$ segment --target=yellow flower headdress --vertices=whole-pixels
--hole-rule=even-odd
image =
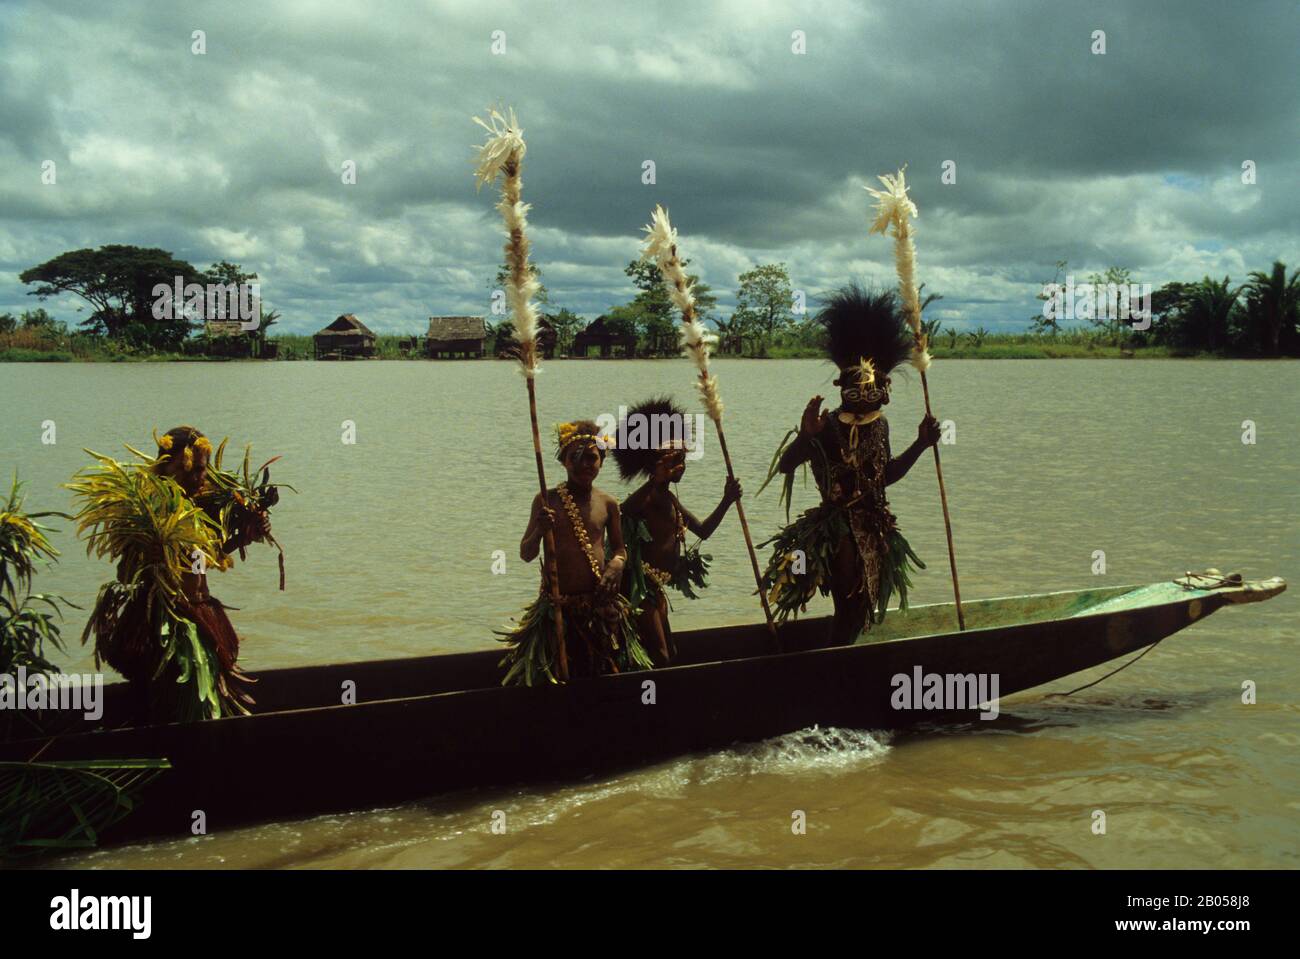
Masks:
[[[555,424],[557,456],[562,458],[565,450],[575,442],[588,441],[594,442],[602,452],[616,448],[615,439],[607,434],[584,431],[584,424],[570,422]],[[585,424],[589,428],[591,424]]]

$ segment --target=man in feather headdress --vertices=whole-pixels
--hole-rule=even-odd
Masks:
[[[795,469],[804,464],[810,465],[823,502],[805,513],[771,541],[774,551],[763,580],[777,616],[781,621],[803,610],[816,592],[831,594],[835,610],[827,645],[851,645],[872,620],[882,619],[891,593],[898,591],[901,607],[906,608],[910,564],[925,568],[902,536],[887,503],[885,488],[905,476],[921,454],[939,440],[939,423],[931,416],[922,418],[916,439],[900,456],[892,457],[883,406],[888,403],[892,372],[910,358],[915,342],[893,292],[871,292],[851,283],[829,297],[817,320],[824,326],[828,356],[839,370],[840,406],[832,412],[821,411],[823,397],[814,395],[804,410],[798,430],[788,433],[768,479],[784,474],[783,498],[788,506]]]
[[[697,597],[693,589],[705,586],[709,557],[701,555],[697,546],[687,547],[685,541],[687,531],[704,541],[718,528],[730,505],[742,496],[740,484],[733,477],[727,480],[719,506],[702,522],[683,506],[669,487],[683,478],[690,441],[687,413],[664,396],[637,404],[620,422],[614,455],[621,476],[626,482],[642,476],[646,482],[625,500],[621,510],[629,557],[622,588],[636,612],[638,635],[657,667],[667,665],[675,650],[672,646],[667,588],[676,588],[689,598]]]
[[[244,685],[252,680],[237,667],[240,641],[222,603],[208,592],[207,570],[229,568],[234,554],[254,542],[272,541],[268,510],[279,499],[276,486],[242,490],[235,475],[210,466],[212,448],[208,439],[193,426],[179,426],[158,437],[156,459],[122,465],[95,453],[100,469],[82,472],[68,487],[84,501],[78,517],[81,532],[90,531],[88,549],[117,561],[117,578],[102,586],[82,641],[94,634],[96,659],[109,663],[136,689],[138,719],[156,722],[190,721],[248,712],[253,702]]]
[[[595,422],[583,420],[557,426],[556,457],[565,468],[568,479],[534,499],[530,519],[520,543],[520,558],[527,563],[539,556],[547,530],[554,532],[556,571],[570,679],[653,666],[637,639],[631,608],[619,591],[627,555],[617,499],[593,485],[614,439],[603,435]],[[553,601],[543,562],[541,591],[513,629],[500,634],[510,647],[501,665],[508,667],[503,683],[531,685],[544,679],[558,683]]]

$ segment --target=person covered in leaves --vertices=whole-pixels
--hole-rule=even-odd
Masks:
[[[530,519],[520,543],[520,558],[527,563],[538,557],[548,531],[553,533],[556,554],[544,556],[540,594],[525,610],[514,628],[500,634],[509,647],[501,665],[507,668],[503,684],[531,685],[652,667],[652,662],[639,643],[628,600],[619,593],[626,557],[618,501],[593,485],[613,439],[602,434],[594,421],[582,420],[556,426],[556,456],[566,471],[567,479],[534,499]],[[552,591],[548,575],[553,560],[557,581],[564,644],[557,642]]]
[[[785,436],[767,479],[782,473],[787,516],[795,471],[804,464],[811,468],[822,503],[803,514],[767,544],[774,548],[763,579],[776,617],[782,621],[802,611],[815,593],[831,594],[835,611],[825,645],[851,645],[872,622],[882,621],[890,596],[897,591],[901,608],[906,608],[911,571],[925,567],[900,532],[887,502],[886,488],[904,477],[922,453],[939,440],[939,425],[932,416],[923,417],[915,440],[896,458],[891,453],[888,421],[883,415],[894,371],[911,357],[914,341],[894,292],[874,292],[851,283],[831,295],[817,318],[824,328],[827,355],[839,370],[840,405],[831,412],[821,410],[822,396],[814,396],[804,409],[799,427]]]
[[[670,610],[667,590],[673,587],[689,598],[696,598],[696,589],[705,587],[709,556],[700,554],[698,545],[686,546],[686,532],[706,541],[719,526],[731,504],[740,499],[743,490],[735,478],[727,479],[720,502],[703,523],[683,506],[669,485],[680,482],[684,474],[690,441],[688,415],[667,397],[658,397],[634,406],[620,423],[613,454],[622,478],[628,482],[642,477],[646,481],[623,502],[621,512],[629,559],[623,576],[623,590],[636,612],[639,638],[657,667],[667,665],[675,654],[668,615]]]
[[[267,510],[278,501],[278,488],[269,484],[269,468],[261,468],[262,482],[254,489],[246,468],[244,480],[219,468],[224,441],[213,464],[211,442],[193,426],[179,426],[158,437],[156,458],[133,450],[144,462],[125,464],[92,452],[99,466],[82,471],[68,486],[83,503],[77,517],[80,533],[88,534],[87,552],[117,561],[116,578],[102,586],[82,640],[94,634],[96,663],[107,662],[137,690],[137,719],[154,722],[191,721],[247,713],[254,701],[245,687],[251,680],[237,665],[240,642],[222,603],[209,592],[207,571],[231,567],[233,555],[255,541],[273,542]]]

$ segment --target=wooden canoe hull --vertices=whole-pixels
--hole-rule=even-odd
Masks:
[[[200,809],[211,831],[246,823],[397,803],[458,789],[569,779],[779,735],[815,725],[884,729],[919,723],[978,721],[979,709],[899,710],[891,705],[897,673],[997,674],[1002,698],[1148,647],[1235,600],[1229,591],[1178,591],[1151,603],[1125,604],[1124,589],[1051,596],[1094,596],[1082,612],[1046,620],[980,628],[980,603],[968,605],[971,629],[866,642],[852,646],[760,656],[767,643],[764,626],[737,626],[679,634],[683,665],[538,688],[499,687],[499,651],[270,671],[260,677],[258,714],[209,722],[67,733],[47,745],[42,760],[165,757],[174,767],[151,786],[140,808],[117,835],[185,833]],[[783,626],[783,637],[789,646],[809,645],[827,629],[824,617]],[[906,628],[909,615],[941,623],[948,607],[926,607],[898,618],[893,628]],[[0,759],[27,759],[32,743],[0,744]],[[357,705],[338,705],[344,682],[356,683]],[[120,699],[106,699],[108,717]]]

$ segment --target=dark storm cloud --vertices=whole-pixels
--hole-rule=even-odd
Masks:
[[[1291,4],[867,4],[735,2],[719,4],[587,5],[401,3],[15,4],[0,12],[0,310],[30,306],[16,273],[66,249],[116,242],[163,246],[199,265],[230,258],[259,273],[287,331],[308,331],[348,309],[379,330],[417,330],[430,312],[482,312],[501,244],[490,192],[475,196],[469,159],[480,132],[468,119],[492,102],[514,104],[529,138],[524,195],[533,204],[534,248],[553,302],[594,316],[631,292],[623,272],[655,201],[668,205],[695,266],[729,304],[737,273],[759,262],[786,261],[797,285],[814,293],[855,274],[892,281],[888,242],[865,236],[868,200],[861,187],[906,162],[917,203],[921,278],[945,296],[937,313],[950,324],[1021,327],[1056,259],[1080,273],[1118,263],[1151,283],[1264,268],[1276,257],[1300,261],[1294,8]],[[1240,184],[1241,161],[1258,163],[1258,185]],[[57,162],[58,185],[41,185],[42,161]],[[191,54],[191,31],[206,31],[207,54]],[[1092,31],[1105,30],[1107,54],[1090,53]],[[492,31],[506,31],[506,54],[490,53]],[[939,183],[943,162],[957,163],[957,184]],[[791,54],[793,30],[806,32],[807,54]],[[357,184],[341,183],[343,162],[356,162]],[[655,162],[657,184],[641,183],[643,162]]]

